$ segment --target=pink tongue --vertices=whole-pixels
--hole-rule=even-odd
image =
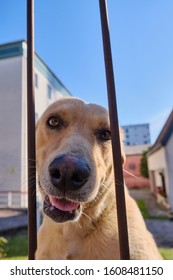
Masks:
[[[53,196],[49,196],[50,202],[54,207],[60,209],[58,210],[67,211],[71,211],[76,209],[79,205],[79,203],[66,200],[67,199],[59,199]]]

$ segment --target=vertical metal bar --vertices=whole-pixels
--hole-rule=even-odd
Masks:
[[[121,152],[119,131],[118,118],[116,96],[113,67],[112,59],[110,38],[108,20],[108,16],[107,9],[106,0],[99,0],[100,7],[100,11],[102,30],[103,44],[105,65],[107,85],[108,99],[109,109],[110,123],[112,143],[113,161],[114,165],[115,181],[116,200],[117,208],[117,213],[119,233],[120,255],[121,259],[125,260],[129,260],[129,246],[128,237],[127,222],[125,201],[124,184],[122,166]]]
[[[34,85],[34,0],[27,0],[27,121],[28,137],[27,141],[28,147],[28,258],[32,261],[35,257],[35,253],[37,245],[36,219],[36,164],[35,157],[36,159],[35,152],[35,108]]]

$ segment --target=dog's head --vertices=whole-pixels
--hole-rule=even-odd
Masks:
[[[93,104],[86,104],[81,100],[73,98],[64,98],[49,106],[42,116],[38,123],[36,132],[37,140],[37,166],[40,190],[44,201],[43,209],[45,213],[56,222],[62,222],[79,218],[83,207],[90,202],[97,198],[101,192],[106,191],[108,185],[107,181],[112,171],[112,165],[111,136],[107,111],[100,106]]]

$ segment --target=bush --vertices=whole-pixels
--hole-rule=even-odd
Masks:
[[[148,178],[149,178],[148,169],[147,156],[147,152],[149,151],[144,151],[142,155],[141,161],[140,164],[140,172],[143,177]]]
[[[6,246],[8,241],[6,241],[8,240],[3,237],[0,237],[0,258],[2,258],[6,256]]]
[[[28,246],[27,233],[26,231],[20,231],[22,232],[18,232],[11,237],[8,241],[7,251],[7,255],[6,257],[10,259],[25,259],[25,258],[27,255]]]

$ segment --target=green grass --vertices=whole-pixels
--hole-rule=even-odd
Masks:
[[[142,200],[138,200],[136,201],[139,208],[141,212],[144,219],[149,219],[162,220],[166,220],[170,219],[166,216],[154,216],[150,215],[145,203],[144,200],[140,199]]]
[[[5,251],[6,255],[2,258],[0,259],[17,260],[25,260],[29,257],[27,257],[28,251],[27,232],[25,231],[20,232],[22,233],[15,234],[15,235],[11,237],[7,237],[7,243],[5,247]]]
[[[161,254],[165,261],[166,260],[173,260],[173,249],[167,248],[159,248],[159,250]]]
[[[141,212],[144,219],[149,219],[150,217],[149,213],[144,201],[142,200],[137,200],[137,204]]]

